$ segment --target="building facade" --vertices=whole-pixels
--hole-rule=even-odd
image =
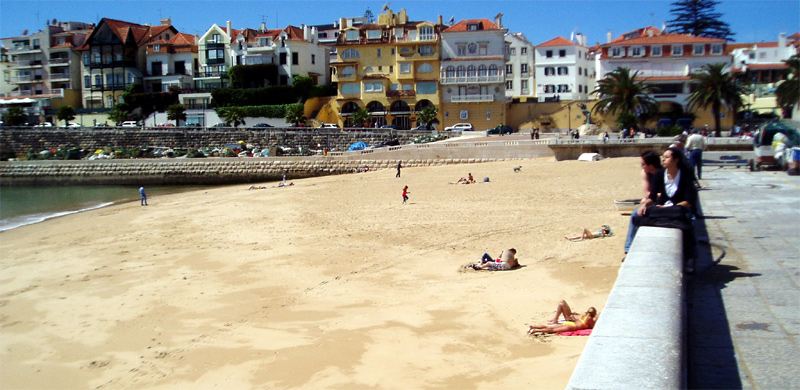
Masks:
[[[221,27],[214,23],[198,40],[198,71],[194,78],[194,90],[198,92],[208,92],[210,97],[210,91],[215,89],[229,86],[229,82],[227,72],[233,64],[234,55],[231,50],[231,35],[233,30],[231,26],[231,21],[226,21],[226,27]]]
[[[144,87],[146,92],[167,92],[171,89],[192,89],[197,60],[197,43],[194,35],[177,32],[173,34],[169,33],[162,34],[161,38],[156,38],[149,41],[146,46],[147,65],[144,80]]]
[[[568,100],[588,100],[595,85],[595,72],[593,60],[589,54],[589,50],[586,46],[586,37],[578,33],[572,40],[561,37],[557,37],[537,45],[535,51],[535,58],[536,96],[540,102]]]
[[[773,113],[777,114],[780,112],[776,99],[775,91],[778,84],[787,78],[788,72],[788,65],[784,62],[794,55],[798,53],[798,49],[787,38],[785,34],[779,34],[777,41],[752,43],[736,43],[728,44],[726,49],[732,58],[732,68],[742,82],[750,87],[750,94],[743,99],[748,109],[761,113]]]
[[[535,97],[535,76],[534,47],[522,33],[507,33],[505,36],[507,61],[505,65],[505,81],[506,97],[519,101],[526,101],[527,99]]]
[[[507,103],[505,83],[506,47],[504,36],[506,32],[498,18],[495,22],[484,19],[472,19],[462,20],[441,32],[441,57],[440,76],[443,122],[444,127],[457,123],[470,122],[475,129],[484,130],[506,123],[505,112]]]
[[[398,129],[406,129],[420,125],[416,114],[429,106],[435,107],[441,114],[438,79],[440,33],[443,27],[442,22],[410,22],[404,9],[396,13],[387,8],[383,14],[379,15],[377,23],[350,27],[346,19],[340,21],[341,29],[336,46],[337,58],[331,65],[333,69],[333,81],[338,82],[337,106],[344,126],[376,126],[391,125]],[[370,117],[365,123],[354,123],[352,114],[361,109],[366,109]]]

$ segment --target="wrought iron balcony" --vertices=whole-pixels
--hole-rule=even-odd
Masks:
[[[451,96],[451,103],[459,103],[480,102],[492,102],[495,100],[494,95],[460,95],[456,96]]]
[[[503,82],[503,77],[501,73],[496,75],[476,76],[449,76],[443,75],[440,80],[440,83],[444,85],[449,84],[471,84],[490,83],[494,83]]]

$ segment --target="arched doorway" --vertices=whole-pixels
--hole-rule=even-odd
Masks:
[[[342,107],[340,112],[343,119],[343,127],[353,127],[352,114],[360,108],[357,103],[351,101],[345,103]]]
[[[411,110],[409,106],[405,101],[401,100],[396,100],[391,104],[389,113],[393,115],[392,124],[396,129],[402,130],[406,130],[410,129],[411,125]]]
[[[369,123],[372,126],[377,128],[381,126],[386,125],[386,111],[385,106],[381,103],[377,101],[372,101],[367,104],[367,110],[370,116]]]
[[[427,125],[429,124],[420,122],[419,117],[419,113],[429,106],[435,108],[435,106],[430,100],[424,99],[416,103],[414,109],[416,116],[415,118],[417,127],[423,125]],[[438,120],[434,119],[430,125],[434,123],[438,123]]]

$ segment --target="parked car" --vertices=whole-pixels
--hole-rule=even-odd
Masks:
[[[327,129],[339,129],[339,126],[336,124],[328,123],[324,123],[318,128]]]
[[[487,131],[487,135],[501,135],[510,134],[514,132],[513,128],[509,126],[505,125],[499,125],[494,128]]]
[[[255,125],[252,127],[261,128],[269,128],[274,127],[266,123],[259,123]]]
[[[136,121],[123,121],[120,126],[123,127],[129,128],[133,128],[138,127],[138,125]]]
[[[424,131],[428,131],[433,130],[433,128],[427,125],[423,124],[421,124],[411,129],[411,130]]]
[[[53,124],[50,122],[43,122],[39,124],[33,127],[53,127]]]
[[[227,123],[221,122],[222,123],[218,123],[210,127],[214,128],[218,128],[231,127],[226,124]]]
[[[445,127],[445,131],[473,131],[474,129],[471,123],[457,123],[451,126]]]

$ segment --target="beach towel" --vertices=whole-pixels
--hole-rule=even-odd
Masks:
[[[567,331],[558,333],[558,335],[563,336],[588,336],[592,333],[592,329],[583,329],[581,330],[571,331]]]

